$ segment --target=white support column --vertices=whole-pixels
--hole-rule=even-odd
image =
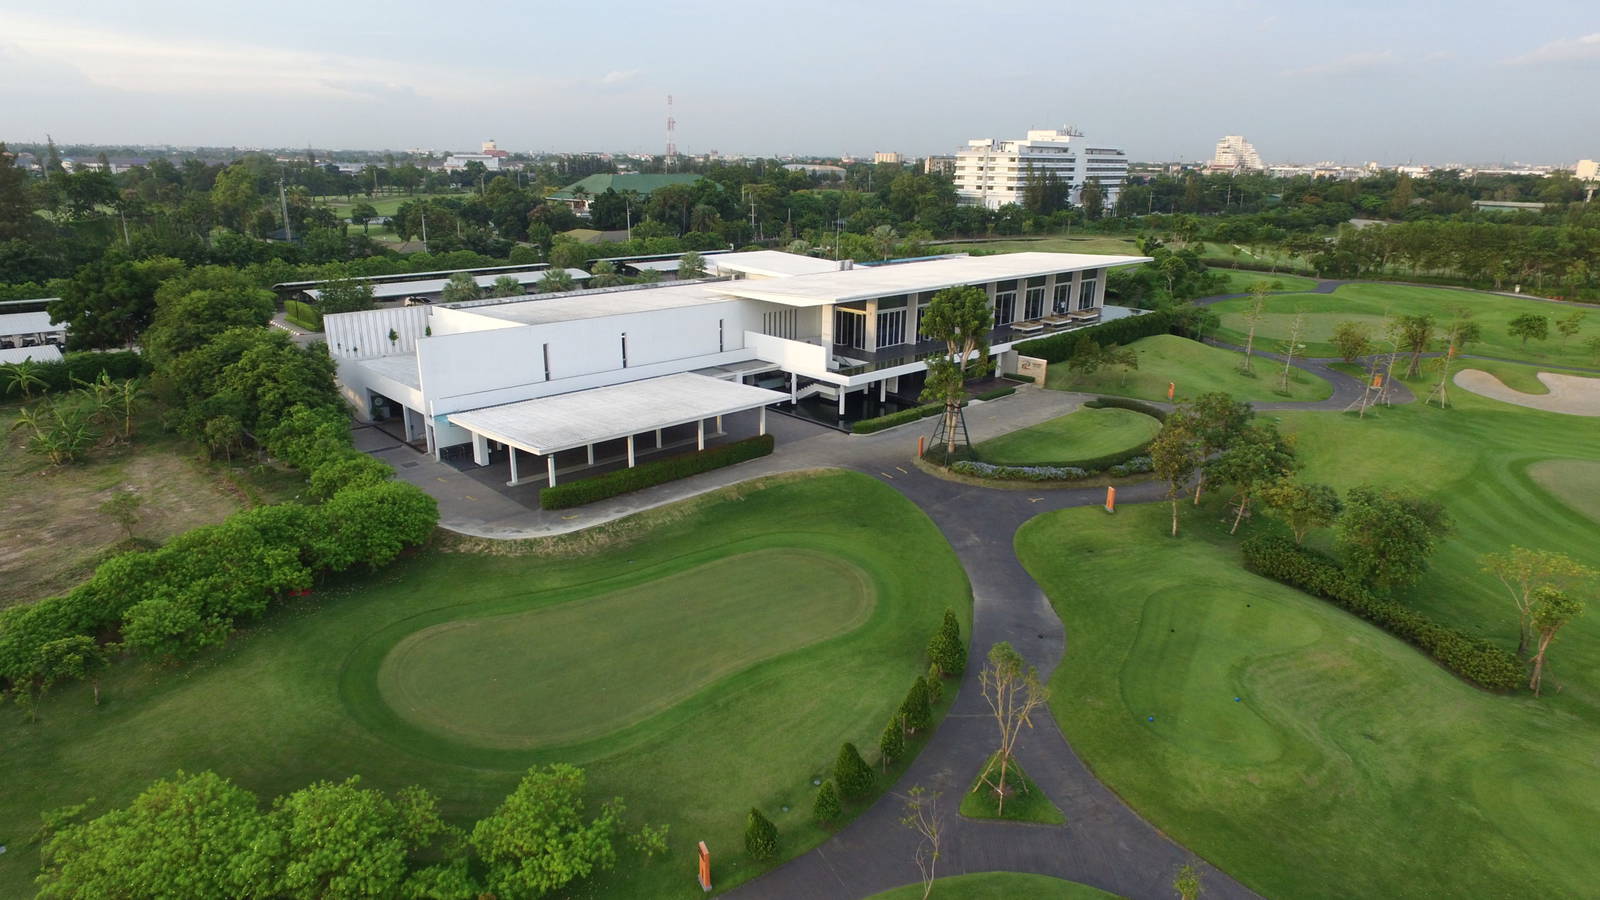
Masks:
[[[758,425],[758,435],[766,435],[766,416],[767,410],[765,406],[764,406],[759,409]]]
[[[472,439],[473,457],[475,463],[480,466],[485,466],[489,465],[489,451],[487,439],[480,433],[472,432]]]
[[[721,415],[716,416],[715,431],[720,434],[724,431],[723,422],[723,416]]]
[[[626,441],[627,447],[627,463],[629,468],[635,467],[635,444],[634,435],[629,434]]]
[[[697,419],[697,450],[705,450],[705,419]]]
[[[797,403],[798,377],[797,373],[791,373],[790,380],[791,404]]]
[[[846,399],[848,391],[846,386],[840,385],[837,390],[838,404],[837,403],[838,415],[842,417],[845,413]]]
[[[878,399],[880,403],[884,402],[886,398],[887,385],[888,379],[883,379],[878,382]]]
[[[590,444],[586,445],[587,453],[587,459],[588,465],[593,466],[595,463],[595,458],[594,445]]]
[[[437,444],[433,422],[424,420],[424,428],[428,452],[433,455],[436,461],[442,460],[441,450]]]
[[[507,483],[508,486],[516,486],[518,481],[517,456],[517,449],[514,447],[508,447],[509,455],[509,463],[510,479]]]
[[[556,486],[556,455],[552,453],[546,456],[547,462],[548,483],[550,487]]]
[[[415,440],[417,436],[414,421],[414,415],[412,410],[408,407],[402,405],[403,432],[407,443]]]
[[[663,442],[663,429],[658,428],[654,430],[655,449],[661,449]]]

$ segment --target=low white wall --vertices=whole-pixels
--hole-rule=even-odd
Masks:
[[[414,351],[427,330],[429,309],[425,306],[401,307],[325,315],[323,319],[325,339],[331,355],[336,359],[366,359]],[[395,336],[394,341],[389,338],[391,331]]]

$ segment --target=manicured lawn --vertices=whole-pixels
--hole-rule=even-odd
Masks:
[[[1323,380],[1297,369],[1292,373],[1288,395],[1278,393],[1278,370],[1271,360],[1256,359],[1254,377],[1239,372],[1241,354],[1172,335],[1154,335],[1129,344],[1140,356],[1139,370],[1129,373],[1107,369],[1082,378],[1067,370],[1066,363],[1052,363],[1048,369],[1047,384],[1049,388],[1166,401],[1168,383],[1176,383],[1176,396],[1180,401],[1213,391],[1226,391],[1241,399],[1261,401],[1280,400],[1304,401],[1325,399],[1332,394],[1332,386]]]
[[[993,463],[1011,465],[1070,462],[1124,451],[1149,441],[1160,430],[1160,422],[1154,418],[1135,411],[1113,408],[1081,408],[1067,415],[981,442],[975,448],[980,458]]]
[[[1265,281],[1276,291],[1308,291],[1315,287],[1316,283],[1314,279],[1302,276],[1282,273],[1273,274],[1268,272],[1215,267],[1211,270],[1227,278],[1227,287],[1219,293],[1247,293],[1257,281]]]
[[[128,540],[121,527],[98,507],[120,490],[134,491],[142,500],[134,538],[157,543],[198,525],[215,523],[255,501],[274,502],[295,495],[304,484],[298,473],[273,467],[211,465],[199,459],[195,448],[174,434],[162,430],[151,413],[139,417],[132,442],[92,450],[81,463],[58,467],[27,451],[23,431],[11,431],[19,406],[0,407],[0,554],[0,607],[62,593],[89,577],[98,561]]]
[[[1195,246],[1203,260],[1224,266],[1240,263],[1274,266],[1280,271],[1311,272],[1311,265],[1303,258],[1291,258],[1279,248],[1263,248],[1258,256],[1256,248],[1213,242],[1201,242]],[[1175,243],[1173,248],[1180,249],[1186,245]]]
[[[11,706],[0,717],[0,842],[12,848],[0,860],[0,897],[25,895],[39,858],[26,842],[43,810],[96,797],[93,811],[124,803],[152,779],[175,771],[213,769],[268,799],[316,780],[362,775],[364,782],[390,790],[416,783],[436,792],[447,815],[464,824],[492,809],[529,765],[565,760],[588,769],[592,798],[625,797],[631,821],[670,824],[670,856],[642,866],[628,850],[620,866],[583,889],[587,896],[699,897],[690,873],[696,840],[712,847],[718,886],[731,886],[761,871],[740,850],[746,810],[757,805],[778,825],[783,855],[800,853],[828,835],[809,818],[814,786],[846,739],[871,748],[913,678],[926,670],[924,647],[947,606],[970,622],[970,591],[963,571],[942,535],[915,507],[875,480],[852,473],[776,480],[644,514],[645,526],[626,521],[521,555],[426,551],[372,574],[326,586],[190,666],[167,670],[120,663],[103,683],[104,704],[96,709],[82,685],[53,691],[33,726]],[[560,653],[571,668],[559,683],[593,698],[580,723],[540,722],[520,705],[551,701],[551,685],[519,685],[501,690],[515,741],[465,734],[491,720],[485,703],[469,704],[470,690],[444,685],[433,698],[433,728],[411,722],[386,701],[379,674],[398,641],[449,620],[499,633],[475,649],[505,660],[504,671],[520,677],[543,671],[540,660],[512,661],[518,634],[525,654]],[[433,672],[446,673],[445,658],[457,659],[465,678],[497,675],[460,645],[431,647]],[[615,636],[587,616],[561,617],[572,604],[585,613],[648,616],[656,630],[614,619]],[[717,646],[738,623],[770,630],[732,647]],[[814,584],[777,588],[771,581],[785,577]],[[442,709],[452,689],[460,710]],[[800,611],[756,607],[800,603]]]
[[[1097,510],[1071,510],[1034,519],[1017,536],[1018,555],[1043,586],[1074,640],[1052,680],[1054,713],[1076,748],[1104,780],[1158,827],[1267,897],[1579,896],[1590,892],[1600,870],[1588,826],[1600,788],[1600,615],[1570,625],[1551,651],[1562,689],[1543,698],[1489,695],[1465,685],[1412,648],[1326,603],[1243,571],[1218,498],[1197,510],[1186,508],[1183,538],[1164,538],[1167,511],[1161,504],[1126,508],[1110,519]],[[1296,435],[1306,478],[1341,487],[1374,482],[1422,491],[1442,501],[1457,524],[1421,583],[1401,596],[1434,618],[1510,647],[1515,645],[1516,619],[1501,586],[1480,570],[1479,556],[1515,544],[1563,551],[1600,567],[1600,523],[1579,511],[1588,500],[1558,501],[1570,480],[1592,498],[1599,452],[1591,422],[1464,397],[1449,411],[1415,405],[1381,410],[1365,420],[1337,413],[1283,412],[1279,424]],[[1529,469],[1545,459],[1585,460],[1589,466]]]
[[[1083,884],[1041,875],[1006,872],[985,872],[936,879],[930,896],[942,900],[1055,900],[1112,900],[1116,895]],[[921,900],[924,891],[920,884],[912,884],[874,895],[868,900]]]
[[[998,797],[991,786],[975,777],[972,785],[963,796],[959,809],[961,815],[971,818],[1027,822],[1039,824],[1057,825],[1065,822],[1065,816],[1032,781],[1014,758],[1007,767],[1005,782],[1008,792],[1002,815]],[[999,768],[995,766],[990,769],[990,780],[998,780]]]
[[[1432,314],[1441,325],[1451,317],[1456,306],[1470,309],[1483,332],[1482,340],[1470,346],[1469,353],[1515,360],[1541,361],[1580,366],[1592,364],[1592,355],[1581,347],[1583,339],[1600,332],[1600,311],[1592,310],[1577,338],[1563,342],[1555,331],[1556,320],[1582,308],[1486,293],[1438,288],[1358,283],[1343,285],[1331,294],[1290,294],[1269,296],[1266,307],[1268,314],[1256,330],[1256,347],[1270,351],[1287,338],[1293,318],[1300,310],[1306,314],[1305,353],[1316,358],[1338,355],[1329,340],[1337,324],[1348,319],[1369,324],[1375,337],[1383,337],[1385,315]],[[1243,346],[1248,326],[1243,317],[1249,306],[1247,297],[1219,302],[1210,308],[1222,317],[1215,338]],[[1528,342],[1527,347],[1507,333],[1507,323],[1517,316],[1530,313],[1550,318],[1550,340]]]
[[[352,201],[341,196],[316,198],[319,204],[328,208],[340,217],[348,217],[355,204],[366,202],[371,204],[380,216],[390,216],[396,213],[400,206],[412,201],[432,198],[465,197],[475,192],[466,191],[451,193],[405,195],[401,194],[386,194],[370,199],[360,194]]]
[[[1569,506],[1600,524],[1600,462],[1592,460],[1578,460],[1565,459],[1540,461],[1529,466],[1528,473],[1541,487],[1558,497]]]

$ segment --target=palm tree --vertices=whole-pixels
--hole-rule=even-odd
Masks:
[[[574,284],[572,276],[563,268],[551,268],[542,272],[542,277],[538,284],[540,290],[544,292],[561,292],[573,290]]]

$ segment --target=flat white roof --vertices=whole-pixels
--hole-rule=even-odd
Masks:
[[[681,373],[452,414],[447,421],[470,431],[542,456],[645,432],[761,407],[789,399],[788,394],[690,373]]]
[[[1146,257],[1110,256],[1041,252],[1025,252],[979,257],[966,257],[868,267],[755,281],[745,280],[713,284],[710,289],[735,296],[805,307],[938,290],[950,287],[999,280],[1018,279],[1056,273],[1136,264],[1151,261]]]
[[[624,263],[629,268],[642,271],[647,270],[662,272],[676,272],[682,260],[681,259],[650,260]]]
[[[839,262],[779,251],[765,250],[724,254],[706,259],[707,268],[720,272],[733,271],[770,277],[783,277],[839,271]]]
[[[419,280],[373,284],[373,298],[379,300],[418,295],[441,294],[448,279],[425,279]],[[549,270],[530,271],[473,276],[475,283],[481,288],[492,288],[496,280],[503,277],[512,277],[524,286],[537,283],[543,279]],[[575,281],[581,281],[592,277],[589,272],[576,268],[566,268],[566,273]],[[312,289],[304,292],[314,299],[320,299],[322,290]]]
[[[53,345],[44,345],[31,347],[0,349],[0,364],[8,364],[19,363],[31,360],[37,363],[56,362],[63,358],[59,349]]]
[[[553,323],[733,301],[738,298],[714,292],[705,283],[692,282],[656,288],[590,293],[541,299],[532,296],[526,300],[492,305],[453,308],[457,311],[528,325]]]
[[[6,336],[24,334],[61,332],[66,330],[66,325],[53,323],[48,312],[24,312],[0,315],[0,335]]]
[[[376,374],[401,383],[415,390],[421,391],[421,385],[416,353],[408,353],[351,361],[347,363],[361,366]]]

